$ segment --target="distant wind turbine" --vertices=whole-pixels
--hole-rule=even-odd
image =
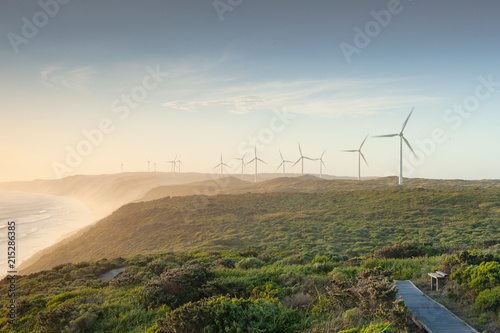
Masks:
[[[319,161],[320,163],[320,178],[322,178],[322,167],[325,166],[326,166],[323,160],[323,157],[326,151],[326,149],[322,154],[320,158],[316,159],[313,159]]]
[[[265,164],[268,164],[262,160],[261,159],[257,157],[257,151],[255,146],[254,154],[255,158],[250,161],[246,164],[249,164],[253,162],[255,162],[255,178],[254,182],[257,183],[258,165],[258,163],[259,161]]]
[[[301,175],[304,175],[304,159],[312,160],[314,160],[308,157],[303,156],[303,154],[301,149],[300,142],[298,145],[300,154],[300,158],[294,163],[292,167],[296,165],[297,163],[301,161],[302,167],[301,171]]]
[[[125,163],[121,162],[121,171],[123,174],[124,170],[124,164]]]
[[[244,171],[244,167],[245,163],[244,160],[247,153],[246,153],[240,158],[236,158],[236,160],[240,160],[241,162],[241,175],[243,175]]]
[[[224,163],[222,158],[222,154],[221,152],[220,159],[220,164],[218,164],[218,165],[214,167],[214,169],[220,167],[220,172],[222,178],[223,175],[223,169],[225,165],[225,167],[229,167],[228,165]]]
[[[408,122],[408,121],[414,110],[414,108],[413,108],[404,123],[400,132],[395,134],[390,134],[386,135],[376,136],[374,136],[379,138],[384,137],[392,137],[399,136],[400,138],[400,168],[399,181],[399,185],[403,185],[403,141],[404,141],[413,153],[415,156],[415,153],[408,141],[404,136],[403,132]]]
[[[181,160],[179,158],[176,162],[177,168],[178,166],[178,173],[182,172],[181,171],[181,165],[183,164]]]
[[[368,166],[368,164],[361,150],[366,141],[368,137],[368,135],[367,135],[360,146],[358,150],[343,150],[343,152],[357,152],[358,154],[358,180],[361,180],[361,158],[363,158],[363,159],[367,166]]]
[[[279,165],[277,169],[280,169],[278,168],[283,167],[282,173],[283,171],[283,177],[285,177],[285,171],[286,173],[285,167],[286,169],[286,163],[293,163],[293,161],[291,161],[285,160],[281,152],[282,151],[280,151],[279,150],[280,154],[282,161],[280,165]]]
[[[148,172],[150,172],[150,164],[151,160],[147,160],[148,164]]]
[[[158,171],[157,170],[156,167],[157,163],[155,161],[154,164],[154,172]]]
[[[170,161],[168,161],[166,162],[171,164],[171,172],[175,173],[176,169],[177,161],[177,154],[174,159]]]

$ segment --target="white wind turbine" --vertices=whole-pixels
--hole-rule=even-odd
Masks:
[[[177,160],[175,165],[177,165],[178,169],[178,173],[182,172],[181,171],[181,165],[183,165],[182,161],[179,159]]]
[[[301,171],[301,175],[304,175],[304,159],[312,160],[314,160],[308,157],[303,156],[303,154],[301,149],[300,142],[298,145],[300,154],[300,158],[294,163],[292,167],[296,165],[297,163],[301,161],[302,167]]]
[[[258,163],[259,161],[265,164],[267,164],[266,162],[257,157],[257,151],[255,146],[254,154],[255,158],[250,161],[246,164],[249,164],[253,162],[255,162],[255,178],[254,182],[257,183],[258,165]]]
[[[236,160],[240,160],[241,162],[241,175],[243,175],[244,171],[244,167],[245,163],[244,160],[247,153],[246,153],[240,158],[236,158]]]
[[[360,146],[358,150],[343,150],[343,152],[357,152],[358,154],[358,180],[361,180],[361,158],[363,158],[363,159],[367,166],[368,166],[368,164],[361,150],[366,141],[368,137],[368,135],[367,135]]]
[[[168,161],[166,162],[171,164],[171,172],[175,173],[176,169],[177,161],[177,154],[174,159],[170,161]]]
[[[323,160],[323,157],[326,151],[326,149],[322,154],[320,158],[316,159],[313,159],[321,162],[320,163],[320,178],[322,178],[322,167],[325,166],[326,166]]]
[[[280,152],[280,154],[282,161],[280,165],[279,165],[277,169],[280,169],[278,168],[283,167],[283,177],[285,177],[285,171],[286,163],[293,163],[293,161],[291,161],[285,160],[281,152],[282,151],[278,151]]]
[[[148,172],[150,172],[150,166],[151,160],[147,160],[148,164]]]
[[[218,164],[218,165],[214,167],[214,169],[220,167],[220,174],[222,178],[223,175],[223,169],[225,165],[225,167],[229,167],[228,165],[224,163],[222,158],[222,154],[221,152],[220,159],[220,164]]]
[[[156,167],[157,163],[155,161],[154,164],[154,172],[158,171],[157,170]]]
[[[403,185],[403,141],[404,141],[413,153],[415,156],[415,153],[408,141],[404,136],[403,132],[408,122],[408,121],[414,110],[414,108],[413,108],[404,123],[400,132],[395,134],[390,134],[386,135],[376,136],[374,137],[392,137],[399,136],[400,138],[400,168],[399,181],[399,185]]]

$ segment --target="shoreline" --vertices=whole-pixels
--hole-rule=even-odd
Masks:
[[[92,225],[98,221],[91,209],[82,201],[74,198],[29,192],[15,191],[0,191],[0,199],[8,201],[0,217],[0,226],[7,226],[8,221],[15,221],[15,258],[15,267],[18,272],[32,259],[48,248],[76,234],[80,231]],[[8,269],[8,263],[7,252],[5,252],[0,256],[1,277],[5,276]],[[6,230],[2,243],[6,251],[8,242]]]

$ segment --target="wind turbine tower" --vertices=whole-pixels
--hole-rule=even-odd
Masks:
[[[220,174],[222,178],[223,175],[223,169],[225,165],[225,167],[229,167],[228,165],[224,163],[222,158],[222,154],[221,152],[220,159],[220,164],[218,164],[218,165],[214,167],[214,169],[220,167]]]
[[[322,154],[320,158],[314,160],[316,160],[320,162],[320,177],[322,180],[322,167],[325,166],[326,166],[323,160],[323,157],[326,151],[326,149]]]
[[[261,159],[257,157],[257,151],[255,146],[254,153],[254,159],[253,159],[246,164],[249,164],[255,161],[255,177],[254,182],[257,183],[258,167],[258,163],[259,161],[265,164],[267,164],[266,162]]]
[[[244,167],[245,163],[244,160],[247,153],[246,153],[240,158],[236,158],[236,160],[240,160],[241,162],[241,175],[243,176],[244,171]]]
[[[293,163],[293,161],[291,161],[285,160],[281,152],[282,151],[280,151],[279,150],[280,154],[282,161],[280,165],[279,165],[277,169],[280,169],[278,168],[283,167],[282,174],[283,172],[283,177],[285,177],[285,171],[286,173],[285,166],[286,168],[286,163]]]
[[[178,168],[178,173],[181,173],[181,165],[183,164],[181,160],[180,159],[176,161],[176,164]]]
[[[358,154],[358,180],[361,180],[361,159],[362,157],[364,161],[367,166],[368,166],[368,164],[361,150],[366,141],[368,137],[368,135],[367,135],[360,146],[358,150],[343,150],[343,152],[357,152]]]
[[[174,159],[170,161],[168,161],[166,162],[171,164],[171,172],[175,173],[177,161],[177,154]]]
[[[300,154],[300,158],[294,163],[292,167],[296,165],[297,163],[301,161],[302,166],[301,173],[302,177],[304,174],[304,159],[312,160],[314,160],[308,157],[303,156],[303,154],[301,149],[300,142],[298,145]]]
[[[399,181],[399,185],[403,185],[403,140],[415,156],[417,155],[415,153],[408,141],[404,136],[404,130],[414,110],[414,108],[413,108],[404,123],[400,132],[395,134],[390,134],[386,135],[376,136],[374,136],[379,138],[384,137],[394,137],[399,136],[400,138],[400,168]]]

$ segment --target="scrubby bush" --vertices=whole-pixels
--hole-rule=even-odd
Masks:
[[[474,303],[474,308],[479,311],[497,311],[500,307],[500,285],[492,289],[487,289],[480,292],[477,297]]]
[[[300,312],[285,307],[277,302],[272,302],[262,299],[249,299],[221,297],[217,298],[204,299],[198,302],[185,304],[167,315],[165,319],[161,319],[157,321],[157,325],[165,332],[261,332],[278,333],[294,332],[302,328],[301,322],[302,316]]]
[[[327,293],[328,297],[323,299],[317,306],[316,311],[323,313],[345,311],[356,308],[363,312],[365,318],[377,318],[390,321],[399,327],[403,327],[406,321],[406,317],[407,309],[402,300],[395,300],[396,296],[395,284],[390,278],[390,271],[377,267],[377,268],[365,270],[358,273],[355,279],[349,278],[344,275],[337,273],[331,276],[331,283]]]
[[[308,294],[302,293],[304,292],[300,292],[296,294],[293,294],[295,295],[285,297],[282,303],[285,306],[292,309],[298,309],[304,311],[310,309],[314,303],[315,299],[315,298]]]
[[[140,301],[146,308],[150,309],[158,306],[164,304],[171,306],[176,305],[178,302],[177,298],[173,295],[166,294],[159,280],[150,280],[141,288],[138,295]]]
[[[469,266],[464,269],[459,269],[452,274],[451,278],[461,285],[466,286],[474,290],[478,294],[483,291],[487,289],[491,289],[500,286],[500,263],[492,261],[490,262],[483,262],[478,266]]]
[[[44,333],[57,333],[61,332],[65,325],[68,319],[75,308],[71,305],[64,305],[57,308],[39,312],[36,317],[36,324],[39,332]]]
[[[253,268],[259,268],[263,266],[263,263],[258,258],[252,257],[248,257],[250,258],[245,258],[240,261],[236,264],[236,268],[245,270]]]
[[[170,270],[162,274],[158,282],[158,285],[166,296],[167,298],[167,303],[163,303],[173,308],[188,302],[197,301],[203,297],[203,289],[205,285],[212,277],[212,273],[203,265],[195,264],[197,265],[186,265],[181,268]],[[154,288],[155,293],[159,291]]]
[[[169,269],[177,268],[180,266],[175,263],[167,261],[162,258],[158,258],[150,262],[145,266],[144,271],[153,273],[159,276],[160,275],[164,272]]]
[[[452,272],[457,269],[463,266],[477,266],[484,262],[491,262],[495,261],[500,263],[500,255],[492,253],[489,253],[477,250],[464,250],[447,257],[443,261],[444,269],[448,272]]]
[[[230,258],[220,258],[214,261],[215,268],[231,268],[231,269],[236,267],[237,260]]]
[[[447,248],[439,248],[434,246],[430,243],[422,243],[422,244],[414,242],[404,242],[400,244],[395,244],[391,246],[387,246],[375,251],[374,255],[378,258],[393,259],[403,259],[408,258],[419,257],[427,255],[432,256],[441,254],[446,252]]]

